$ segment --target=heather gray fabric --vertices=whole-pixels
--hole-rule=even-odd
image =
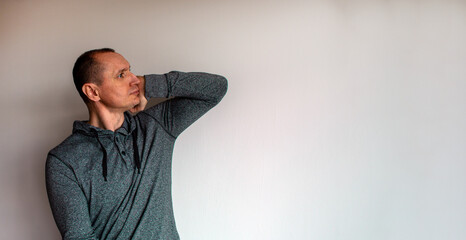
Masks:
[[[46,163],[46,181],[47,191],[54,218],[63,238],[67,240],[84,239],[159,239],[168,240],[179,239],[173,214],[171,192],[171,172],[172,154],[175,141],[179,134],[221,100],[227,91],[227,82],[224,77],[205,73],[193,73],[172,72],[162,75],[146,75],[146,98],[159,97],[175,97],[141,112],[134,116],[125,112],[125,120],[122,126],[114,132],[97,128],[82,121],[74,121],[73,134],[49,152]],[[133,159],[138,156],[141,162],[141,168],[139,174]],[[104,180],[104,169],[103,164],[105,156],[107,161],[107,181]],[[133,146],[138,146],[136,155]],[[133,143],[133,131],[136,138]]]

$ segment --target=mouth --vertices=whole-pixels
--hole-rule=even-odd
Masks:
[[[139,89],[136,89],[132,91],[131,90],[130,95],[139,95],[140,92]]]

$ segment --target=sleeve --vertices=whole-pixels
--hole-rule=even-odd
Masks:
[[[79,185],[71,168],[66,165],[60,160],[53,155],[49,154],[47,158],[46,167],[46,185],[48,197],[54,218],[60,232],[64,240],[98,240],[94,233],[90,219],[87,201],[85,196]]]
[[[154,98],[168,98],[170,99],[143,111],[154,118],[175,138],[189,126],[221,101],[227,90],[228,84],[226,78],[219,75],[204,73],[188,73],[174,71],[161,75],[145,75],[145,95],[147,99]]]

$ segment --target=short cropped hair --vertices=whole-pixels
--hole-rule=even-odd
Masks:
[[[88,97],[84,94],[82,90],[82,86],[86,83],[93,83],[100,84],[101,82],[100,76],[101,78],[102,65],[96,60],[95,55],[100,53],[115,52],[115,50],[108,48],[103,48],[99,49],[90,50],[80,55],[77,59],[74,65],[72,75],[73,73],[73,77],[74,83],[78,92],[81,97],[86,103],[89,102]]]

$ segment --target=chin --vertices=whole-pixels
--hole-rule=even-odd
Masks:
[[[137,105],[142,101],[138,98],[140,97],[138,97],[134,99],[133,104],[136,105]]]
[[[128,110],[133,108],[139,104],[141,102],[139,101],[134,101],[136,102],[132,102],[134,103],[130,105]]]

